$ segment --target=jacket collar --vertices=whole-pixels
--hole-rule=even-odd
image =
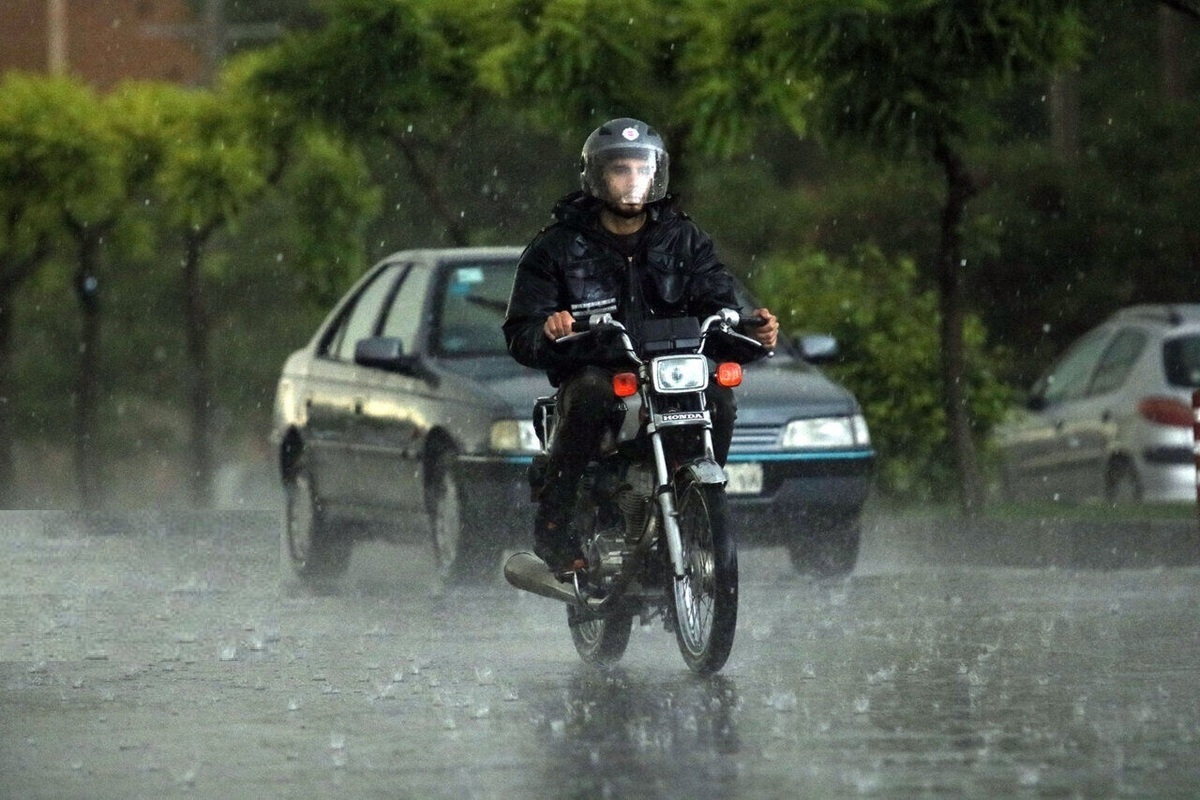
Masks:
[[[589,231],[602,231],[599,221],[599,212],[602,202],[582,191],[578,190],[563,196],[556,204],[553,210],[553,216],[559,221],[570,226]],[[647,206],[648,222],[664,222],[683,216],[678,207],[678,199],[673,195],[669,194],[661,200]]]

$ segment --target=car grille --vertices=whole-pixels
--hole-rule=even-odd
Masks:
[[[734,429],[731,447],[731,451],[748,450],[777,449],[779,445],[782,430],[780,426],[774,425],[736,425]]]

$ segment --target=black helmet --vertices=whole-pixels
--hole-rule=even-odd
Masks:
[[[651,171],[649,183],[642,198],[634,201],[644,204],[655,202],[664,198],[667,194],[669,157],[662,139],[655,129],[643,122],[630,118],[618,118],[605,123],[590,134],[583,146],[580,162],[580,182],[584,192],[606,202],[615,202],[617,198],[608,198],[603,178],[605,166],[616,158],[634,158],[647,161]]]

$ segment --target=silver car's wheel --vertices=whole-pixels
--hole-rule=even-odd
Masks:
[[[1135,505],[1142,502],[1143,496],[1141,484],[1135,469],[1132,464],[1124,460],[1119,460],[1110,465],[1106,479],[1106,499],[1113,505]]]
[[[328,523],[312,477],[305,469],[301,468],[294,471],[285,481],[285,522],[283,534],[283,554],[296,575],[305,581],[322,581],[336,578],[344,574],[349,565],[353,544],[352,539],[342,536]]]
[[[460,489],[452,471],[446,463],[440,463],[438,471],[433,483],[433,500],[430,515],[435,560],[439,578],[445,580],[454,577],[454,569],[459,557],[463,534],[463,521]]]
[[[426,502],[429,515],[434,555],[438,576],[443,581],[472,582],[489,579],[498,564],[501,548],[496,542],[496,532],[484,529],[482,522],[477,523],[457,470],[454,450],[446,449],[437,453],[430,463]]]

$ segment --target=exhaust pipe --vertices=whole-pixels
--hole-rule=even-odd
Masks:
[[[578,605],[578,600],[573,585],[558,581],[544,562],[532,553],[518,551],[506,560],[503,570],[507,582],[516,588],[573,605]]]

